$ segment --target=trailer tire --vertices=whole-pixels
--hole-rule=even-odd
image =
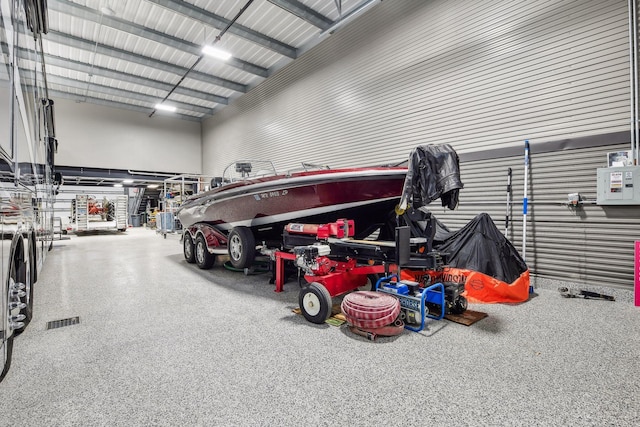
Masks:
[[[195,263],[195,249],[193,239],[188,231],[183,234],[183,252],[185,259],[188,263]]]
[[[322,324],[330,317],[332,309],[332,299],[330,294],[326,288],[321,284],[313,281],[309,286],[302,288],[299,294],[299,303],[302,314],[309,322],[317,324]]]
[[[215,260],[215,256],[208,251],[207,244],[204,236],[200,234],[196,239],[194,255],[196,265],[201,269],[210,269],[213,265]]]
[[[107,213],[106,218],[107,216],[107,221],[114,221],[116,218],[115,211],[115,207],[114,202],[110,201],[108,201],[107,204]]]
[[[255,238],[251,230],[248,227],[240,226],[238,227],[234,227],[229,234],[228,243],[228,252],[232,266],[238,269],[243,269],[251,266],[255,258]]]

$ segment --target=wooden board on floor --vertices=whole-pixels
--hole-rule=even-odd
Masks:
[[[449,314],[445,315],[445,319],[468,326],[469,326],[482,319],[489,315],[486,313],[471,310],[467,310],[461,314],[457,315],[453,314]]]
[[[326,323],[335,326],[340,326],[346,322],[346,318],[342,312],[341,313],[341,308],[340,304],[333,304],[332,309],[332,316],[327,319]],[[295,314],[302,315],[301,309],[298,307],[292,310]]]

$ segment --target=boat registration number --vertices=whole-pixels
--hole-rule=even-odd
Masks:
[[[254,195],[255,200],[259,200],[266,199],[276,197],[285,196],[288,194],[288,190],[283,190],[281,191],[277,190],[279,191],[274,191],[266,192]]]

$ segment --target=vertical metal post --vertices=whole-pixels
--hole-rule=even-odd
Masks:
[[[523,216],[522,239],[522,257],[526,262],[526,233],[527,225],[528,203],[527,191],[528,183],[529,156],[529,141],[525,139],[524,162],[524,179],[523,202]]]
[[[527,198],[528,190],[529,160],[530,151],[529,140],[525,140],[525,151],[524,161],[525,165],[524,172],[524,179],[523,202],[523,216],[522,247],[522,258],[526,263],[526,242],[527,224],[528,202],[528,196]],[[529,285],[529,294],[533,293],[533,286]]]
[[[634,104],[633,128],[634,133],[634,137],[632,141],[632,156],[633,164],[636,165],[640,163],[638,148],[640,140],[640,129],[638,121],[640,117],[638,97],[638,45],[637,12],[637,0],[631,0],[631,33],[633,38],[631,48],[632,50],[631,55],[633,74],[633,84],[632,88],[633,92],[632,97]]]
[[[637,81],[636,77],[635,56],[635,41],[634,20],[635,0],[628,0],[629,40],[629,60],[630,106],[630,139],[632,155],[632,160],[633,164],[637,164],[636,147],[636,129],[637,125],[636,106],[636,87]]]
[[[504,234],[507,239],[509,238],[509,225],[511,213],[512,191],[512,169],[508,167],[507,188],[507,200],[506,205],[505,228],[505,232]]]

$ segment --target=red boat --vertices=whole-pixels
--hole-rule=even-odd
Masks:
[[[185,258],[190,262],[194,262],[201,268],[210,268],[213,264],[215,255],[229,253],[233,267],[246,268],[254,261],[256,243],[271,246],[279,246],[282,240],[282,232],[285,225],[292,222],[315,223],[323,224],[342,218],[354,219],[357,226],[355,233],[356,238],[365,238],[385,223],[399,201],[407,172],[407,167],[370,167],[337,169],[319,168],[281,174],[276,173],[272,163],[261,161],[239,161],[226,168],[223,177],[211,183],[217,187],[209,191],[192,196],[182,205],[177,214],[185,230],[183,242]]]

